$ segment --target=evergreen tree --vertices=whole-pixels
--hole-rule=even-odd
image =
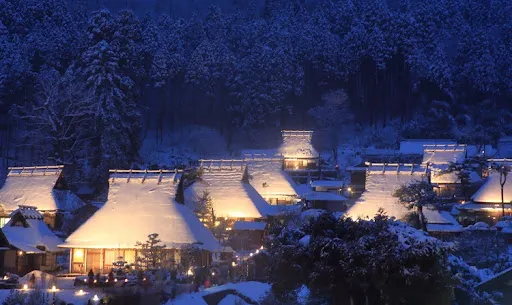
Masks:
[[[433,208],[433,206],[437,201],[437,196],[433,189],[431,184],[427,182],[423,181],[415,182],[408,185],[404,185],[394,191],[393,196],[398,198],[398,203],[403,205],[410,210],[415,209],[415,212],[417,212],[419,222],[423,230],[426,230],[426,220],[423,213],[423,208]]]
[[[140,268],[146,269],[159,269],[165,266],[166,262],[166,245],[162,245],[157,233],[152,234],[148,235],[148,239],[144,242],[137,242],[135,246],[138,250],[139,257],[136,258],[136,262]]]

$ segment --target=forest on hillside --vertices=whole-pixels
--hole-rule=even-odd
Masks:
[[[164,12],[158,15],[140,15],[128,10],[110,11],[106,9],[92,11],[87,1],[45,0],[0,0],[0,151],[14,163],[24,163],[23,159],[4,154],[13,145],[30,152],[32,162],[74,164],[82,176],[95,177],[104,175],[109,167],[127,167],[137,160],[143,134],[151,129],[162,137],[165,130],[177,130],[187,125],[204,125],[218,130],[230,145],[234,132],[260,128],[333,128],[348,123],[385,127],[391,121],[398,121],[404,137],[452,137],[471,143],[494,142],[509,131],[512,90],[512,3],[508,0],[357,0],[325,0],[314,3],[295,0],[235,1],[228,13],[213,5],[205,13],[183,18]],[[324,97],[334,92],[340,93],[335,100]]]

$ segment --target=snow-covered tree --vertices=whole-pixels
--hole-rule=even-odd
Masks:
[[[423,208],[431,208],[437,201],[437,196],[433,189],[432,185],[430,183],[423,181],[415,182],[408,185],[403,185],[397,189],[393,192],[393,196],[397,197],[398,203],[403,205],[410,210],[414,209],[418,216],[418,219],[422,229],[426,229],[426,221],[423,212]]]
[[[145,269],[159,269],[166,265],[166,245],[161,244],[161,240],[158,238],[158,233],[154,233],[149,235],[147,240],[143,242],[137,242],[135,246],[138,250],[138,257],[136,258],[136,262],[139,267]]]
[[[343,124],[350,123],[353,119],[353,115],[350,108],[348,97],[344,91],[338,90],[325,94],[323,97],[324,104],[320,106],[316,106],[307,112],[316,120],[318,126],[327,130],[330,135],[330,144],[335,162],[338,164],[338,151],[340,138],[341,134],[340,134]]]

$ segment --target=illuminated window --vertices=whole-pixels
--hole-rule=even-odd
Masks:
[[[0,228],[5,226],[5,225],[10,219],[11,218],[3,217],[1,218],[0,219]]]
[[[76,263],[83,263],[84,261],[84,250],[82,249],[74,249],[73,252],[73,262]]]

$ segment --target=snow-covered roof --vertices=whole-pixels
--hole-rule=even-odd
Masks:
[[[396,174],[405,175],[409,174],[410,175],[427,175],[427,167],[417,164],[395,163],[374,163],[366,162],[367,168],[366,167],[367,174],[380,174],[391,175]]]
[[[482,203],[468,202],[457,207],[457,209],[461,210],[482,211],[501,211],[502,207],[500,203]],[[512,205],[505,203],[504,207],[506,211],[512,211]]]
[[[318,192],[314,191],[302,195],[303,198],[309,201],[318,201],[316,200],[323,201],[344,201],[348,200],[348,199],[341,195],[331,192]]]
[[[28,226],[26,227],[22,225],[14,225],[18,219],[15,217],[10,219],[7,223],[1,230],[6,238],[10,245],[26,253],[44,253],[45,251],[38,248],[43,246],[45,250],[51,252],[58,251],[58,245],[62,242],[48,227],[43,221],[43,216],[37,211],[35,207],[25,206],[21,206],[11,214],[11,218],[17,214],[21,214],[25,220]]]
[[[406,140],[402,140],[400,143],[400,148],[399,150],[401,154],[417,154],[422,155],[424,151],[424,145],[447,144],[456,144],[456,141],[447,139],[410,139]]]
[[[427,231],[432,232],[462,232],[463,228],[457,221],[449,212],[445,211],[433,211],[428,209],[424,209],[424,214],[427,221]]]
[[[233,230],[261,230],[259,231],[265,230],[266,224],[265,222],[257,222],[241,221],[237,221],[234,223]]]
[[[437,171],[433,170],[432,172],[431,170],[431,183],[438,184],[454,184],[461,183],[461,181],[458,176],[456,172],[447,172]],[[469,172],[469,182],[472,183],[477,183],[482,182],[482,178],[474,171]]]
[[[17,209],[18,205],[27,205],[34,206],[41,211],[52,211],[57,210],[72,211],[86,204],[69,190],[58,190],[54,189],[55,186],[62,173],[63,166],[42,166],[40,167],[13,167],[8,169],[10,170],[3,186],[0,190],[0,203],[4,209],[9,211]]]
[[[471,197],[474,202],[488,203],[502,203],[501,196],[500,174],[496,172],[491,172],[487,180],[477,192]],[[510,176],[506,182],[504,186],[504,202],[508,203],[512,201],[512,180]]]
[[[340,180],[316,180],[311,182],[311,187],[315,187],[334,188],[342,188],[344,184],[344,182]]]
[[[273,215],[273,210],[270,206],[251,184],[242,181],[244,176],[246,167],[244,162],[233,162],[238,164],[232,165],[229,163],[223,162],[227,165],[219,165],[213,164],[209,168],[204,166],[200,168],[201,174],[200,178],[185,190],[185,204],[192,210],[197,210],[197,200],[203,196],[204,191],[208,191],[209,195],[213,200],[213,208],[216,216],[221,217],[244,218],[264,218],[268,215]]]
[[[256,190],[259,194],[265,198],[267,197],[280,196],[286,196],[297,197],[298,195],[295,187],[295,183],[282,168],[283,163],[282,159],[277,159],[266,158],[262,159],[247,159],[249,178],[249,182]]]
[[[183,205],[179,204],[174,200],[181,173],[174,171],[134,171],[117,170],[111,171],[109,192],[107,202],[88,220],[66,239],[65,243],[59,246],[67,248],[136,248],[135,243],[146,241],[149,234],[157,233],[161,241],[169,248],[178,248],[191,244],[198,244],[204,249],[212,251],[221,248],[214,236],[199,220],[195,214]]]
[[[401,186],[426,179],[423,170],[413,171],[412,174],[408,171],[398,172],[391,170],[389,171],[377,171],[369,172],[366,179],[366,189],[358,200],[347,210],[346,215],[352,218],[373,218],[377,213],[379,208],[383,208],[389,217],[394,217],[399,219],[405,216],[409,211],[403,205],[399,204],[397,198],[392,196],[393,192]]]
[[[466,157],[466,145],[452,144],[437,144],[435,145],[424,145],[423,161],[424,165],[428,163],[434,165],[446,165],[452,163],[460,163],[464,161]]]
[[[283,142],[282,143],[278,150],[278,154],[282,155],[285,158],[318,158],[319,154],[313,146],[311,142],[313,131],[303,131],[287,130],[283,130],[282,133]]]

